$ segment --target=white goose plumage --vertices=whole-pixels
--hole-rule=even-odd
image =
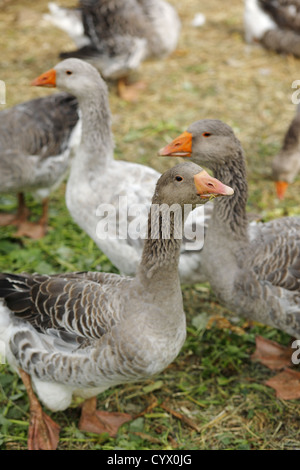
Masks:
[[[34,81],[35,85],[57,86],[63,90],[71,92],[77,97],[82,118],[82,139],[72,163],[66,191],[66,202],[70,213],[75,221],[95,242],[100,249],[123,274],[134,275],[142,254],[143,238],[147,231],[147,216],[156,182],[160,175],[156,170],[140,164],[113,159],[114,146],[111,125],[111,118],[106,85],[95,68],[89,64],[79,59],[66,59],[49,71],[44,73]],[[201,269],[201,248],[203,243],[205,226],[214,204],[207,203],[205,213],[201,206],[193,211],[187,219],[185,226],[186,239],[193,231],[193,222],[197,225],[199,243],[194,244],[190,239],[183,246],[179,267],[181,283],[205,282]],[[114,208],[117,225],[116,235],[113,233],[105,235],[103,226],[107,216],[107,207]],[[142,213],[131,217],[129,211],[124,215],[120,201],[121,196],[129,208],[133,206],[143,208]],[[130,229],[138,219],[141,235],[131,236]]]

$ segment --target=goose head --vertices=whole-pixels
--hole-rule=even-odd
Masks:
[[[200,163],[215,171],[216,166],[224,165],[232,159],[232,155],[238,150],[239,143],[234,134],[231,127],[219,120],[206,119],[195,122],[189,126],[187,130],[159,151],[159,156],[168,156],[191,157],[195,163]]]
[[[74,95],[79,98],[82,96],[86,96],[89,92],[93,92],[96,83],[104,83],[95,67],[84,61],[76,58],[70,58],[59,62],[56,66],[37,77],[32,83],[33,86],[53,87],[57,87],[63,91],[67,92]]]
[[[162,174],[157,183],[153,201],[166,204],[170,206],[173,204],[179,204],[182,208],[186,203],[195,206],[198,204],[205,204],[209,199],[220,196],[230,196],[234,192],[232,188],[223,184],[217,179],[211,176],[199,166],[191,162],[185,162],[175,166]]]

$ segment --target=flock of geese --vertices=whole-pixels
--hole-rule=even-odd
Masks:
[[[79,272],[50,275],[1,273],[0,278],[0,340],[4,343],[8,363],[20,376],[26,388],[30,404],[29,449],[56,449],[59,441],[59,427],[42,409],[40,401],[51,410],[65,410],[75,394],[84,398],[79,426],[81,430],[115,435],[122,424],[132,418],[129,414],[97,411],[96,395],[115,385],[146,379],[163,370],[176,358],[186,338],[186,328],[181,289],[181,283],[209,282],[220,302],[235,313],[282,330],[295,337],[300,335],[300,217],[286,217],[266,223],[249,224],[246,213],[247,183],[244,152],[232,129],[220,120],[206,119],[191,123],[183,133],[158,152],[163,157],[190,157],[161,175],[149,166],[114,159],[114,148],[106,78],[118,80],[120,94],[128,98],[126,79],[146,58],[163,58],[175,50],[182,26],[175,9],[163,0],[81,0],[78,8],[66,9],[50,3],[47,20],[69,33],[77,48],[74,52],[61,52],[62,61],[32,81],[34,86],[58,87],[59,93],[23,103],[0,112],[0,192],[18,195],[17,214],[0,214],[0,225],[15,225],[19,236],[40,238],[47,232],[48,195],[67,177],[66,204],[73,219],[94,241],[121,273]],[[300,2],[288,0],[245,0],[245,37],[277,52],[297,54],[300,28]],[[114,206],[120,219],[118,199],[126,195],[129,205],[142,204],[149,210],[142,224],[146,239],[114,238],[99,238],[97,209],[102,203]],[[293,182],[300,167],[299,140],[300,114],[298,110],[288,130],[281,150],[272,164],[279,197],[283,197],[287,184]],[[202,249],[190,251],[177,236],[175,220],[178,215],[181,226],[204,225],[205,241]],[[43,203],[42,218],[36,223],[30,222],[24,196],[26,192],[35,193]],[[163,214],[153,211],[157,207],[176,206],[170,220],[170,238],[163,237]],[[197,209],[182,217],[182,209],[185,204]],[[201,166],[211,169],[214,177],[210,176]],[[203,219],[203,204],[208,208]],[[156,237],[151,236],[154,222]]]

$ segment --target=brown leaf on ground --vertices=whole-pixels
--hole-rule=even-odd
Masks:
[[[286,400],[299,399],[300,397],[300,372],[287,368],[286,369],[270,379],[264,383],[275,390],[276,390],[276,397],[282,399]]]
[[[251,359],[259,361],[267,367],[272,370],[279,370],[292,365],[291,360],[292,353],[291,348],[286,347],[279,344],[271,340],[269,340],[261,336],[256,336],[256,351],[252,354]]]

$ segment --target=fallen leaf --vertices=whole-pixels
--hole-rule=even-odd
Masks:
[[[286,400],[299,399],[300,397],[300,372],[287,368],[286,369],[270,379],[264,383],[275,390],[276,390],[276,397],[282,399]]]
[[[256,336],[256,349],[250,358],[253,360],[257,360],[263,364],[267,367],[272,370],[279,370],[291,365],[291,360],[292,352],[290,348],[281,345],[271,340],[265,338],[261,336]]]

